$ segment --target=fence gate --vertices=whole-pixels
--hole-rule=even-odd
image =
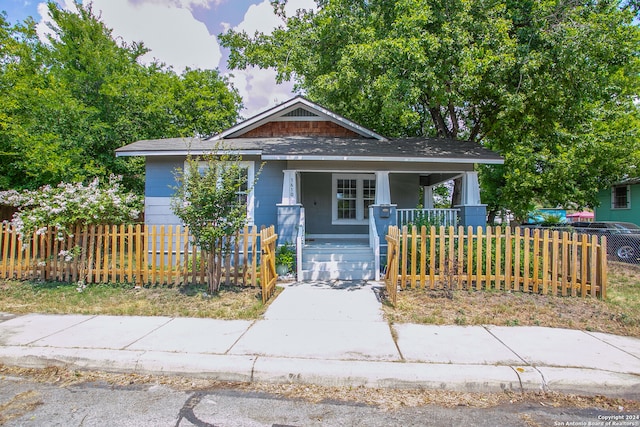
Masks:
[[[262,298],[264,304],[273,295],[278,276],[276,272],[275,264],[277,235],[273,225],[260,231],[261,253],[261,258],[260,262],[261,274]]]
[[[386,239],[388,244],[387,265],[385,280],[387,296],[390,302],[395,306],[397,299],[397,293],[399,270],[399,231],[397,227],[390,227]]]

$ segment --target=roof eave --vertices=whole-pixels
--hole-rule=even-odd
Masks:
[[[262,160],[301,161],[299,160],[316,161],[346,161],[379,162],[394,161],[412,163],[449,163],[478,164],[504,164],[504,159],[464,158],[450,158],[428,157],[400,157],[378,156],[340,156],[318,155],[296,155],[272,154],[262,156]]]
[[[263,152],[260,150],[219,150],[215,151],[204,149],[198,150],[179,150],[175,151],[161,150],[149,150],[127,151],[116,152],[116,157],[130,157],[143,156],[147,157],[160,156],[177,156],[200,155],[210,154],[215,155],[245,155],[243,156],[255,155],[260,156]]]

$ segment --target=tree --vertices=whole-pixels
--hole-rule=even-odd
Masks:
[[[215,70],[187,70],[179,75],[164,65],[156,63],[146,66],[140,63],[140,57],[148,51],[142,43],[115,41],[111,31],[93,12],[91,7],[74,2],[76,11],[64,10],[51,1],[47,6],[52,19],[51,33],[46,41],[40,40],[31,19],[12,27],[8,25],[4,16],[0,15],[0,86],[3,95],[0,100],[0,188],[37,188],[44,184],[55,185],[59,182],[91,181],[95,177],[107,178],[110,174],[123,175],[125,185],[141,194],[144,186],[144,160],[136,158],[115,158],[114,150],[135,140],[171,137],[210,135],[229,127],[238,119],[242,103],[237,91]]]
[[[639,143],[635,101],[639,74],[638,51],[640,32],[633,22],[634,10],[616,1],[524,2],[507,0],[396,0],[317,0],[318,11],[300,11],[294,16],[284,16],[283,0],[274,0],[274,10],[283,18],[283,25],[269,35],[229,31],[221,36],[222,45],[231,49],[229,65],[237,69],[252,65],[276,68],[279,80],[295,79],[296,87],[313,100],[388,136],[432,136],[475,141],[500,152],[505,158],[503,179],[485,180],[501,187],[485,186],[486,191],[501,193],[499,201],[523,217],[534,202],[594,204],[597,188],[633,170],[629,160]],[[608,120],[615,116],[615,126]]]
[[[184,169],[175,170],[177,186],[171,200],[171,206],[174,213],[187,225],[196,245],[206,252],[207,278],[210,292],[214,293],[219,290],[222,271],[223,257],[229,253],[231,248],[231,237],[246,224],[247,216],[246,195],[251,192],[255,182],[249,182],[246,170],[240,164],[241,156],[228,154],[217,157],[211,154],[201,157],[188,157]]]

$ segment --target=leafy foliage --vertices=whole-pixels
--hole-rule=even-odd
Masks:
[[[172,137],[210,135],[230,126],[235,122],[242,105],[238,92],[215,70],[186,70],[180,75],[161,64],[142,65],[138,59],[148,51],[142,43],[115,41],[111,31],[94,14],[91,7],[75,2],[77,12],[65,11],[51,1],[47,6],[52,19],[51,32],[46,41],[38,39],[33,19],[14,26],[8,24],[4,15],[0,15],[0,175],[0,188],[37,188],[46,184],[55,185],[59,182],[89,181],[94,177],[106,179],[110,174],[123,175],[125,185],[141,195],[144,183],[144,165],[142,159],[116,158],[113,150],[136,140]]]
[[[195,243],[209,254],[207,262],[208,279],[211,293],[219,290],[222,262],[220,257],[228,253],[231,247],[231,237],[244,226],[247,220],[247,208],[245,195],[250,193],[255,182],[248,182],[248,176],[240,163],[242,157],[228,153],[218,157],[212,154],[201,157],[188,157],[184,169],[175,170],[177,186],[171,200],[171,206],[174,213],[188,226]]]
[[[282,5],[288,0],[274,0],[274,10],[283,18],[283,26],[268,35],[229,31],[221,36],[222,44],[231,49],[229,66],[242,69],[250,65],[276,68],[280,80],[295,79],[296,87],[313,100],[388,136],[436,136],[452,140],[467,139],[499,151],[505,159],[505,166],[483,168],[483,189],[492,209],[508,208],[522,218],[537,202],[553,205],[572,204],[576,207],[596,204],[596,191],[625,175],[637,175],[640,164],[639,111],[636,102],[638,92],[640,31],[634,20],[637,10],[632,5],[612,0],[593,2],[446,0],[408,0],[388,1],[318,0],[318,11],[300,11],[294,16],[284,16]]]
[[[106,184],[101,185],[98,177],[87,185],[80,183],[60,183],[57,187],[45,186],[37,190],[25,190],[21,192],[13,190],[0,192],[0,204],[15,206],[18,210],[12,220],[20,235],[24,236],[34,232],[41,234],[46,232],[49,227],[54,227],[60,238],[66,233],[73,233],[75,225],[106,224],[123,224],[130,223],[136,220],[141,212],[142,204],[140,198],[132,193],[125,191],[121,185],[122,177],[111,176]]]

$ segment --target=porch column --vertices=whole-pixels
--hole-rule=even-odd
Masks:
[[[390,190],[389,177],[389,171],[375,171],[376,180],[375,205],[387,205],[391,204]]]
[[[294,170],[283,170],[284,176],[282,188],[282,198],[281,203],[277,204],[277,223],[278,245],[282,245],[286,243],[295,244],[300,226],[302,211],[302,207],[298,200],[298,171]]]
[[[373,247],[372,234],[373,230],[370,228],[370,243],[374,250],[374,255],[376,258],[375,267],[376,265],[375,279],[379,280],[380,274],[379,267],[382,263],[386,263],[387,245],[385,237],[388,230],[389,225],[396,225],[396,210],[397,206],[391,204],[389,176],[389,171],[376,171],[376,188],[374,204],[370,205],[370,213],[375,225],[377,238],[379,247]]]
[[[424,209],[432,209],[434,208],[433,187],[431,186],[423,186],[424,199],[423,202]]]
[[[281,204],[286,205],[293,205],[298,204],[298,189],[297,180],[298,172],[295,170],[283,170],[284,176],[282,192],[282,199]]]
[[[481,204],[479,183],[477,172],[473,171],[474,172],[465,172],[462,176],[462,184],[461,205],[455,207],[460,209],[460,224],[466,227],[469,226],[475,227],[479,226],[484,227],[486,226],[486,217],[487,213],[485,204]]]
[[[473,171],[474,172],[465,172],[462,178],[462,206],[473,205],[480,205],[480,192],[479,185],[478,176],[477,172]]]

